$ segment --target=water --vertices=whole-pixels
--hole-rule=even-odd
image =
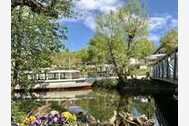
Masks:
[[[131,114],[135,117],[141,116],[142,114],[146,115],[148,119],[154,119],[155,121],[155,126],[159,125],[156,118],[155,112],[156,108],[155,107],[155,103],[154,99],[150,96],[139,96],[141,95],[135,96],[127,95],[121,96],[118,92],[114,91],[111,91],[95,89],[96,90],[87,89],[87,90],[65,91],[51,91],[47,92],[33,93],[36,97],[37,98],[28,100],[30,99],[22,100],[24,99],[19,99],[12,103],[12,114],[16,113],[15,108],[20,112],[23,113],[27,113],[27,112],[32,110],[34,111],[38,108],[45,105],[50,104],[49,108],[48,106],[48,111],[52,110],[56,110],[60,112],[66,111],[70,110],[70,107],[78,107],[93,116],[99,122],[106,122],[110,120],[114,117],[116,113],[118,113],[122,112],[127,113],[127,112]],[[44,113],[46,112],[42,112],[40,113]],[[47,111],[47,108],[46,110],[43,111]]]

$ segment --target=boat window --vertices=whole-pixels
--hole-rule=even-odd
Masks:
[[[72,79],[76,79],[80,77],[80,76],[79,72],[74,72],[76,73],[72,73]]]
[[[60,79],[66,79],[65,73],[60,73]]]
[[[50,80],[59,79],[59,75],[58,74],[60,73],[48,73],[48,80]]]
[[[65,73],[65,79],[71,79],[71,73]]]

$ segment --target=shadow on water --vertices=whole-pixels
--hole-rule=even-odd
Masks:
[[[168,95],[167,96],[163,95],[161,95],[156,96],[158,95],[154,96],[156,109],[156,113],[157,117],[160,122],[161,125],[164,126],[178,126],[178,101],[173,98],[172,96]]]
[[[137,89],[129,88],[122,88],[122,90],[119,90],[120,95],[122,96],[126,95],[135,96],[141,95],[143,96],[147,96],[153,98],[155,105],[155,114],[159,124],[157,125],[162,126],[178,126],[178,102],[177,98],[174,97],[175,93],[177,96],[176,90],[176,86],[170,86],[169,88],[169,85],[162,85],[164,86],[155,85],[158,87],[152,88],[150,87],[149,89],[145,88],[144,89],[139,87]],[[161,90],[158,89],[161,88]],[[141,87],[143,87],[142,85]]]

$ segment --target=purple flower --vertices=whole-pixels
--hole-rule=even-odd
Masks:
[[[43,116],[39,118],[41,119],[40,120],[44,121],[45,119],[46,121],[47,117]]]
[[[54,117],[53,120],[54,123],[58,122],[58,117]]]

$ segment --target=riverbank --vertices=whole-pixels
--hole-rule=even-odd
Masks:
[[[107,89],[116,90],[123,95],[126,93],[139,94],[150,94],[155,95],[159,94],[164,95],[168,95],[166,94],[172,95],[176,93],[176,89],[177,87],[176,85],[172,85],[167,83],[161,83],[157,81],[149,80],[133,79],[129,79],[123,83],[119,83],[118,80],[114,79],[109,79],[105,80],[99,80],[94,82],[92,86],[94,87],[92,88],[100,88]]]

